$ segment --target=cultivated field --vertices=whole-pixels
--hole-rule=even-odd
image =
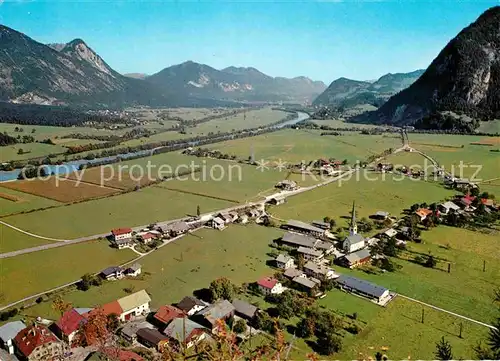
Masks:
[[[4,225],[0,223],[0,253],[4,253],[22,249],[27,248],[33,247],[41,245],[53,243],[52,241],[30,236],[22,233]],[[3,260],[0,260],[0,266],[3,262]]]
[[[2,218],[3,221],[33,233],[48,237],[66,239],[70,239],[109,232],[112,228],[138,226],[158,221],[171,220],[195,214],[198,204],[203,212],[230,207],[235,203],[173,191],[157,187],[148,187],[137,191],[119,195],[31,213]]]
[[[2,271],[0,275],[0,284],[2,284],[0,304],[7,304],[27,296],[47,290],[76,280],[86,273],[91,272],[98,272],[107,267],[121,264],[137,256],[130,250],[117,250],[110,247],[107,240],[100,241],[93,241],[22,255],[13,258],[1,259]],[[30,309],[27,314],[33,315]],[[34,316],[47,315],[41,313]]]
[[[189,133],[195,135],[205,135],[211,132],[215,133],[222,132],[227,132],[237,130],[260,127],[261,126],[265,126],[278,121],[286,117],[289,113],[277,110],[273,110],[270,108],[262,108],[264,109],[250,110],[245,113],[239,113],[239,114],[209,121],[209,122],[199,124],[194,128],[190,128],[186,130]]]
[[[0,183],[1,189],[6,188],[54,200],[60,202],[66,203],[108,196],[116,193],[120,190],[109,188],[87,183],[80,183],[62,178],[51,177],[45,180],[39,179],[33,179],[20,181]]]
[[[451,196],[455,193],[444,188],[439,184],[410,179],[402,176],[398,178],[390,174],[370,173],[366,175],[374,180],[365,179],[360,171],[358,180],[354,174],[352,179],[334,183],[288,198],[286,204],[271,208],[271,213],[275,216],[282,219],[299,219],[305,221],[311,221],[328,216],[334,218],[340,226],[346,226],[348,221],[344,217],[348,218],[352,207],[352,202],[356,201],[357,218],[368,217],[379,210],[387,211],[395,216],[399,216],[403,210],[415,203],[438,201]]]
[[[383,136],[372,136],[349,132],[341,136],[320,136],[321,131],[293,130],[288,129],[254,137],[232,140],[212,145],[210,148],[217,149],[223,152],[235,155],[242,159],[247,159],[253,153],[256,160],[281,160],[293,163],[307,162],[321,158],[333,158],[341,160],[346,159],[350,162],[366,159],[369,155],[378,154],[389,148],[396,148],[401,146],[400,138],[393,135]]]
[[[274,272],[264,264],[267,258],[266,253],[270,251],[268,244],[272,239],[279,237],[282,231],[255,225],[242,226],[238,225],[232,225],[223,231],[203,229],[163,247],[140,260],[144,276],[134,280],[123,280],[105,283],[102,287],[95,287],[86,292],[76,291],[64,296],[65,301],[71,301],[75,307],[90,307],[108,302],[126,295],[123,289],[132,286],[135,290],[146,289],[151,295],[152,300],[151,307],[155,308],[161,305],[177,302],[187,295],[191,295],[194,290],[208,286],[212,280],[221,277],[228,277],[235,283],[252,282],[261,277]],[[27,313],[56,317],[48,302],[29,309]],[[75,271],[71,277],[64,276],[64,280],[59,278],[59,283],[63,283],[72,277],[78,277],[85,272],[83,264],[90,270],[90,265],[86,262],[80,262],[84,258],[80,256],[79,261],[73,260],[76,264],[81,263],[82,269]],[[92,266],[92,270],[99,270],[108,265],[117,264],[119,260],[107,260],[107,264],[103,264]],[[122,251],[111,251],[116,256],[122,254]],[[76,248],[70,255],[80,254]],[[33,281],[41,276],[30,275]],[[61,249],[70,251],[74,246]],[[29,270],[22,275],[28,278]],[[122,259],[128,257],[131,253],[126,253]],[[99,244],[103,251],[106,246]]]
[[[36,209],[60,205],[60,203],[46,198],[40,197],[25,193],[17,191],[3,187],[4,188],[0,188],[0,217],[15,213],[24,212],[30,211]],[[8,183],[0,183],[0,187],[5,185]]]

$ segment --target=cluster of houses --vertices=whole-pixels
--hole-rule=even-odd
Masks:
[[[167,344],[174,349],[179,347],[190,348],[203,340],[211,341],[213,335],[219,334],[226,325],[226,321],[231,318],[240,318],[251,323],[259,311],[257,307],[243,300],[219,300],[211,304],[190,296],[185,297],[175,305],[162,305],[155,312],[151,312],[150,305],[151,299],[145,290],[142,290],[96,308],[73,308],[63,313],[60,319],[49,325],[38,322],[34,322],[28,326],[21,321],[10,322],[0,327],[0,339],[11,360],[15,356],[22,360],[37,361],[62,358],[70,354],[73,347],[77,347],[78,334],[93,314],[116,315],[121,324],[116,333],[133,346],[141,345],[161,353]],[[115,347],[108,350],[120,354],[119,359],[129,361],[143,361],[143,358],[131,351]]]
[[[138,262],[128,266],[123,267],[119,266],[112,266],[108,267],[100,272],[99,276],[105,280],[111,281],[112,280],[117,280],[121,279],[125,277],[136,277],[140,275],[142,271],[141,266]]]

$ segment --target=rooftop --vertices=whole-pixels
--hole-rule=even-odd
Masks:
[[[118,229],[114,229],[110,232],[115,236],[122,235],[130,233],[132,233],[132,229],[130,228],[116,228]]]
[[[303,275],[303,272],[297,269],[293,268],[289,268],[282,274],[285,276],[290,278],[294,278]]]
[[[167,324],[174,319],[179,317],[183,317],[184,316],[184,312],[178,308],[174,306],[169,305],[165,305],[160,307],[154,316],[154,318],[161,322],[165,324]]]
[[[213,325],[219,320],[227,317],[231,313],[235,310],[234,306],[230,302],[226,300],[220,300],[215,303],[198,312],[197,314],[202,316]]]
[[[191,296],[186,296],[177,304],[177,308],[187,313],[188,312],[196,306],[201,306],[206,307],[207,305],[203,302],[195,297]]]
[[[74,309],[70,310],[65,312],[62,316],[56,323],[57,327],[61,330],[61,332],[67,336],[76,331],[77,331],[82,323],[85,322],[85,318]]]
[[[356,252],[354,252],[344,256],[349,262],[350,263],[354,263],[367,258],[371,256],[370,253],[370,251],[366,249],[363,249]]]
[[[286,225],[289,227],[294,227],[292,228],[300,229],[305,231],[310,232],[324,233],[324,230],[320,228],[301,221],[295,220],[289,220]]]
[[[304,247],[303,248],[302,246],[298,248],[297,252],[309,255],[316,257],[319,257],[323,255],[323,252],[316,250],[312,248]]]
[[[165,335],[171,338],[176,340],[180,343],[189,342],[191,334],[198,329],[200,333],[204,332],[205,328],[201,325],[193,321],[186,317],[187,318],[176,318],[166,327],[164,331]],[[182,335],[184,330],[184,336]]]
[[[311,237],[291,232],[288,232],[283,235],[282,240],[283,242],[306,247],[312,248],[316,242],[316,239]]]
[[[14,339],[14,342],[20,352],[27,358],[30,356],[34,349],[42,345],[52,342],[59,342],[59,341],[48,328],[42,325],[37,324],[25,328],[18,333]]]
[[[4,341],[4,342],[10,340],[14,339],[18,333],[22,330],[26,328],[26,326],[23,322],[19,321],[15,321],[7,323],[0,327],[0,339]]]
[[[137,307],[147,303],[151,302],[151,298],[150,297],[145,290],[141,290],[132,294],[119,299],[117,301],[123,310],[125,312],[129,311]]]
[[[318,285],[317,284],[317,283],[305,277],[302,277],[298,276],[300,277],[295,277],[293,280],[293,282],[297,283],[310,289]]]
[[[276,259],[276,261],[282,263],[286,263],[293,259],[293,258],[287,255],[283,254],[279,254]]]
[[[371,283],[367,281],[363,280],[350,276],[345,275],[341,275],[336,281],[341,284],[359,291],[365,294],[375,297],[380,297],[388,290],[385,288]]]
[[[136,332],[137,336],[151,343],[156,345],[165,340],[169,337],[159,332],[158,330],[149,328],[141,328]]]
[[[257,307],[245,301],[239,300],[233,300],[232,304],[234,307],[236,312],[237,312],[246,316],[250,318],[254,317],[258,309]]]
[[[365,240],[365,238],[360,234],[356,234],[352,235],[348,235],[345,239],[344,242],[347,242],[352,245],[364,242]]]
[[[277,280],[271,277],[264,277],[260,279],[259,279],[257,283],[259,285],[263,287],[268,289],[272,289],[278,282]]]

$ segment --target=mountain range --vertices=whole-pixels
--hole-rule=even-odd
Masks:
[[[372,82],[354,80],[342,77],[333,81],[325,91],[314,100],[313,106],[326,106],[349,107],[361,104],[371,104],[378,107],[393,95],[408,87],[422,75],[425,70],[417,70],[409,73],[399,73],[393,74],[391,73],[384,75],[377,80]]]
[[[0,25],[0,100],[18,103],[32,103],[52,105],[67,105],[117,107],[126,105],[177,106],[204,106],[233,105],[238,102],[309,102],[326,88],[325,84],[301,77],[291,79],[270,77],[253,68],[241,68],[231,67],[220,70],[190,61],[166,68],[158,73],[150,76],[135,74],[124,76],[114,70],[81,39],[76,39],[66,44],[42,44],[13,29]]]
[[[436,121],[436,114],[444,112],[454,112],[458,118],[463,115],[477,119],[487,120],[496,118],[500,120],[500,6],[496,6],[484,12],[476,21],[465,28],[445,46],[421,76],[411,86],[390,98],[387,102],[376,111],[370,114],[366,120],[372,122],[398,124],[417,124],[424,127],[434,128],[443,126],[442,121],[448,121],[447,127],[454,127],[457,121],[448,118]]]

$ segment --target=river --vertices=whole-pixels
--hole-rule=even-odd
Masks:
[[[129,153],[120,154],[112,156],[97,158],[90,160],[83,159],[66,162],[59,165],[45,165],[47,172],[51,174],[61,175],[77,171],[81,165],[90,165],[103,162],[112,162],[120,159],[125,160],[139,156],[147,156],[153,154],[155,149],[150,149]],[[297,112],[297,118],[286,121],[286,122],[275,125],[268,126],[267,128],[280,129],[300,122],[309,118],[308,114],[301,112]],[[21,169],[15,169],[11,171],[0,171],[0,182],[11,181],[17,180],[20,173],[21,173]],[[196,146],[198,142],[186,142],[186,147],[191,146]]]

